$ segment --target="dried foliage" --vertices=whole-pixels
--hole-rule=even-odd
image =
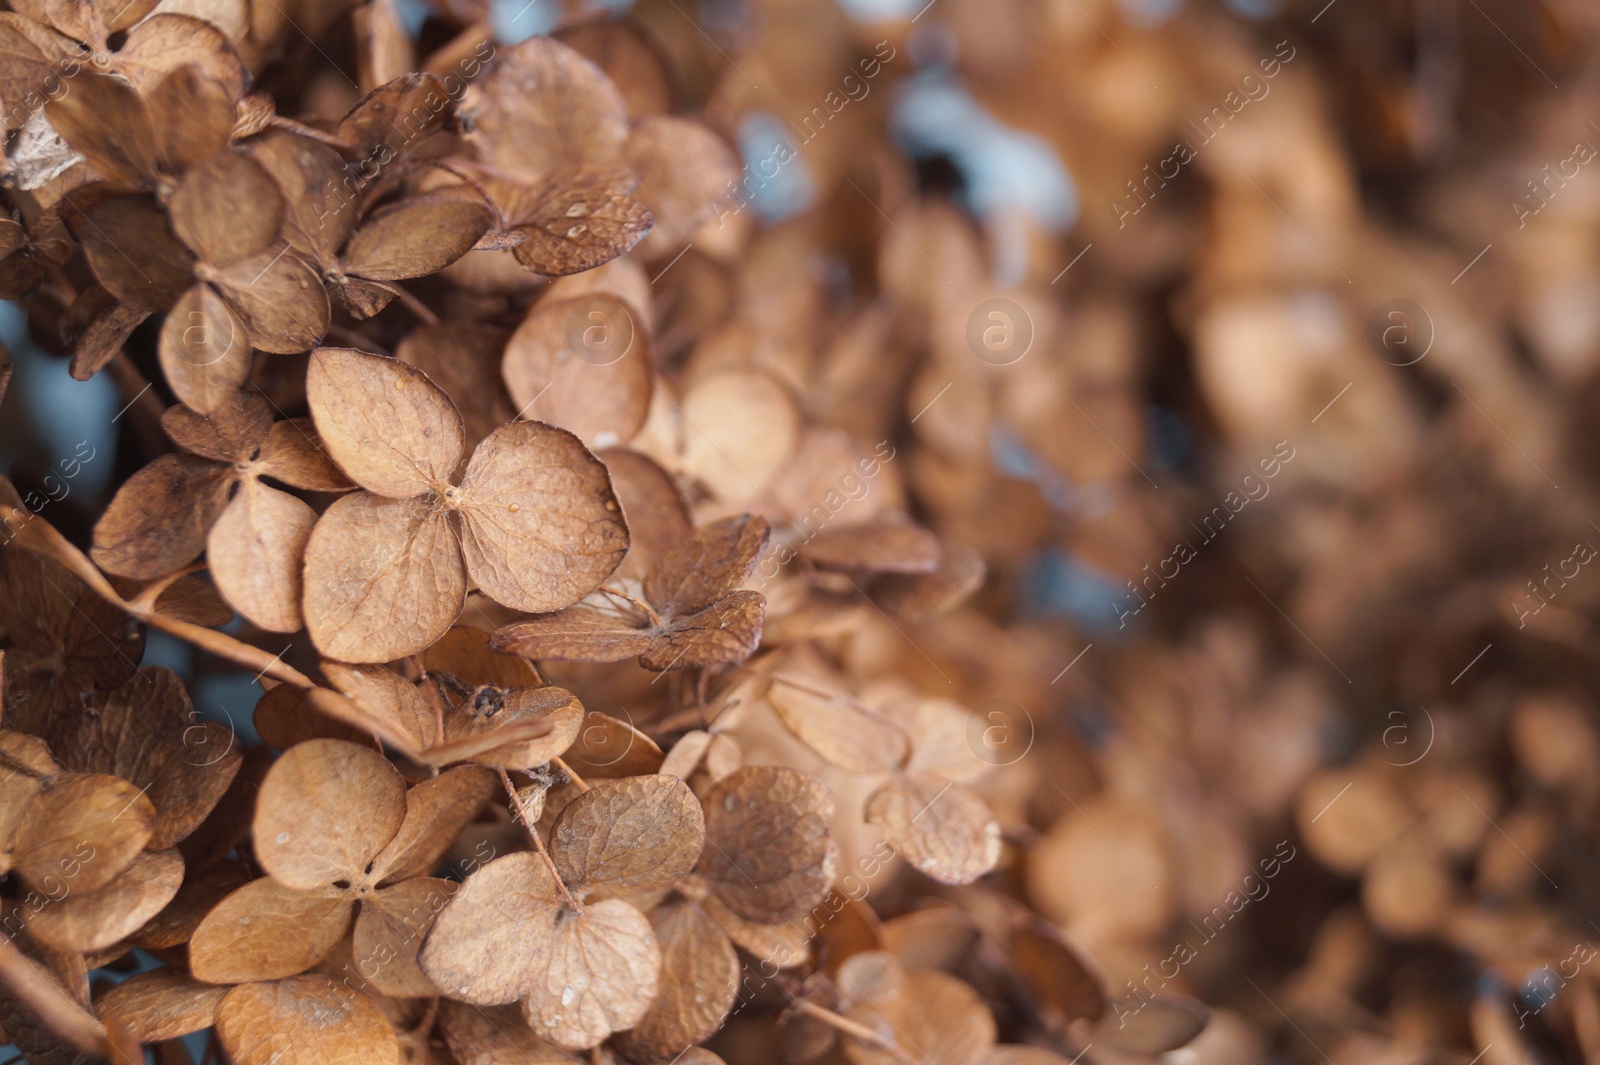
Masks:
[[[0,294],[22,323],[0,348],[0,452],[22,456],[0,481],[0,1039],[38,1065],[976,1065],[1527,1065],[1600,1060],[1595,848],[1599,771],[1590,406],[1600,394],[1600,263],[1587,89],[1600,23],[1578,0],[1308,4],[996,0],[506,4],[496,0],[0,0]],[[50,390],[67,389],[71,415],[48,419]]]

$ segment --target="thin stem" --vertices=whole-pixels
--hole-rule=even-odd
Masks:
[[[589,791],[591,786],[586,783],[559,755],[551,760],[583,793]]]
[[[427,325],[440,325],[440,320],[436,314],[411,293],[401,285],[363,279],[369,283],[392,293],[416,316]]]
[[[48,774],[36,770],[15,758],[4,750],[0,750],[0,766],[33,779],[44,779]]]
[[[426,746],[436,746],[444,743],[446,736],[444,707],[437,686],[432,682],[420,655],[411,655],[411,661],[417,669],[423,686],[428,693],[434,716],[435,732],[434,743]]]
[[[798,999],[791,1002],[791,1007],[837,1029],[853,1038],[885,1052],[907,1065],[919,1065],[917,1059],[891,1039],[887,1039],[878,1033],[833,1011],[804,999]]]
[[[267,121],[270,125],[293,132],[341,150],[346,150],[350,147],[335,136],[313,127],[279,115],[275,114]]]
[[[571,894],[564,882],[536,829],[527,819],[522,807],[517,791],[505,769],[499,767],[498,772],[503,786],[507,793],[514,816],[525,828],[537,851],[545,863],[568,906],[575,913],[581,915],[583,911],[581,906]]]
[[[649,619],[653,627],[661,628],[662,620],[649,603],[622,590],[611,586],[602,586],[599,590],[604,593],[624,600],[643,612]]]

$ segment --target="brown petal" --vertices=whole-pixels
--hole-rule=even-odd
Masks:
[[[257,733],[266,745],[283,751],[307,739],[328,738],[364,742],[369,734],[320,713],[310,701],[305,690],[286,684],[270,689],[257,703],[252,717]]]
[[[435,712],[428,696],[414,684],[386,667],[376,665],[353,666],[326,660],[321,668],[335,688],[358,704],[375,720],[383,723],[385,732],[396,732],[409,738],[411,749],[419,751],[438,742]]]
[[[646,596],[653,606],[664,614],[679,615],[701,610],[748,579],[770,536],[770,527],[764,518],[747,514],[723,519],[696,531],[693,537],[681,550],[665,555],[657,561],[645,578],[644,587]]]
[[[107,290],[98,285],[92,285],[79,294],[61,323],[62,340],[74,348],[69,371],[75,380],[87,380],[102,369],[118,352],[136,327],[148,317],[149,312],[121,302]]]
[[[279,982],[242,984],[228,993],[217,1010],[217,1033],[235,1065],[372,1065],[399,1060],[400,1049],[394,1031],[374,1000],[344,988],[328,976],[296,976]]]
[[[174,231],[203,263],[219,266],[256,256],[277,242],[283,224],[284,206],[281,194],[267,171],[250,156],[230,150],[213,155],[189,171],[178,184],[168,205]]]
[[[697,871],[739,916],[758,923],[775,924],[794,920],[820,904],[832,883],[839,853],[830,833],[834,812],[833,796],[818,778],[794,768],[761,765],[737,770],[716,783],[704,796],[707,840]]]
[[[552,614],[511,623],[495,631],[490,644],[497,649],[511,651],[530,659],[559,659],[598,662],[621,661],[643,653],[649,649],[653,641],[651,630],[637,627],[621,614],[582,604]]]
[[[518,1000],[533,986],[532,962],[553,934],[561,900],[560,891],[543,860],[535,853],[524,851],[500,857],[471,874],[440,914],[419,958],[422,971],[449,997],[480,1005],[502,1005]]]
[[[642,579],[658,561],[681,549],[695,532],[677,483],[657,462],[639,452],[623,448],[611,448],[598,453],[606,465],[616,494],[630,529],[630,549],[614,577]]]
[[[132,87],[117,78],[90,71],[77,77],[66,92],[45,103],[45,114],[63,139],[86,158],[96,171],[114,183],[131,188],[145,187],[155,178],[157,150],[151,116],[144,101]]]
[[[286,886],[309,890],[343,880],[355,883],[366,880],[371,863],[398,832],[406,812],[404,780],[385,757],[372,749],[334,740],[313,740],[286,751],[269,771],[259,793],[254,826],[255,854],[262,868]]]
[[[154,806],[136,786],[120,778],[98,774],[73,774],[51,780],[32,804],[15,844],[15,870],[30,885],[44,890],[47,878],[68,880],[74,891],[91,892],[105,886],[126,869],[150,839],[155,815]]]
[[[157,154],[166,173],[179,174],[228,147],[235,118],[234,96],[221,84],[204,76],[197,66],[183,66],[172,71],[149,92],[149,103]]]
[[[77,233],[96,278],[120,301],[146,312],[164,312],[188,289],[193,279],[193,257],[169,228],[167,214],[146,197],[120,196],[100,201],[85,214],[81,230]]]
[[[546,276],[563,276],[593,269],[629,251],[644,238],[655,222],[649,210],[631,195],[638,183],[638,175],[628,168],[583,168],[557,173],[526,197],[526,204],[519,204],[514,214],[515,230],[525,237],[511,252],[527,268]]]
[[[634,117],[667,112],[673,109],[673,75],[663,52],[642,27],[629,22],[602,20],[591,20],[559,28],[554,36],[600,66],[627,101],[629,113]]]
[[[497,781],[493,773],[481,767],[462,766],[418,783],[407,792],[405,819],[399,832],[374,862],[371,876],[375,882],[389,883],[427,875],[433,871],[465,825],[470,822],[495,790]]]
[[[822,568],[897,573],[930,573],[938,568],[942,553],[938,538],[927,530],[906,520],[886,517],[864,523],[845,525],[830,524],[810,536],[799,548],[800,555]]]
[[[682,779],[653,774],[596,784],[563,808],[551,831],[550,854],[568,887],[576,894],[626,895],[664,889],[693,868],[705,839],[704,817],[697,799]]]
[[[503,52],[477,85],[472,112],[475,139],[487,149],[486,160],[499,169],[520,173],[527,177],[541,177],[571,166],[616,163],[628,134],[626,106],[613,85],[598,67],[571,49],[548,38],[534,36]],[[529,100],[537,100],[539,121],[529,121]]]
[[[183,879],[184,863],[176,849],[141,854],[109,884],[94,891],[73,891],[71,881],[65,882],[69,893],[54,904],[46,906],[28,921],[28,930],[41,941],[62,950],[87,952],[103,950],[132,934],[164,908],[177,892]]]
[[[760,642],[765,611],[765,599],[761,594],[750,591],[736,591],[698,612],[672,621],[661,630],[648,653],[641,655],[640,664],[647,669],[660,671],[701,667],[740,661],[754,653]]]
[[[517,1009],[510,1007],[479,1007],[446,999],[442,1003],[440,1022],[446,1042],[459,1065],[573,1065],[573,1055],[538,1038],[529,1028]]]
[[[598,294],[573,300],[537,302],[507,344],[501,371],[510,395],[521,416],[568,428],[592,448],[604,448],[628,442],[644,424],[649,410],[653,381],[652,357],[649,340],[632,309],[613,296]]]
[[[164,375],[180,401],[202,413],[212,413],[236,394],[248,379],[252,363],[251,340],[243,322],[211,286],[197,282],[184,293],[163,323],[159,348],[160,361]]]
[[[585,779],[629,777],[656,773],[662,765],[663,755],[659,746],[647,735],[627,722],[606,714],[591,710],[585,716],[577,741],[562,758]]]
[[[1013,965],[1037,1000],[1063,1023],[1081,1018],[1096,1022],[1104,1015],[1107,997],[1104,979],[1086,958],[1056,927],[1040,919],[1035,920],[1014,931],[1010,939],[1009,950]]]
[[[262,350],[275,353],[305,352],[321,340],[330,320],[329,298],[316,272],[284,244],[271,246],[257,255],[212,268],[212,281],[245,325],[252,345]]]
[[[869,1028],[886,1041],[896,1043],[926,1065],[977,1065],[989,1051],[996,1037],[995,1021],[983,1001],[969,985],[938,970],[915,968],[905,970],[896,990],[881,992],[867,987],[854,975],[853,968],[880,955],[864,954],[853,957],[840,972],[840,988],[846,995],[862,999],[845,1012],[848,1018]],[[847,1037],[844,1046],[852,1065],[894,1065],[901,1059],[878,1047]]]
[[[282,236],[299,252],[323,270],[333,267],[358,218],[358,182],[337,152],[325,145],[293,133],[276,131],[253,142],[248,149],[253,158],[271,175],[281,191],[286,211]]]
[[[556,1044],[573,1049],[593,1048],[611,1034],[637,1024],[657,995],[662,957],[649,922],[638,910],[622,900],[610,899],[586,905],[582,913],[564,918],[547,934],[533,963],[532,986],[523,1003],[523,1013],[532,1028]]]
[[[463,452],[464,428],[460,415],[448,395],[414,367],[399,361],[350,349],[321,348],[313,353],[307,376],[307,398],[325,451],[357,484],[381,495],[401,500],[449,485]]]
[[[42,779],[0,765],[0,867],[9,871],[13,846],[27,809],[43,788]],[[52,776],[59,772],[44,740],[20,732],[0,731],[0,749],[12,759],[44,776]]]
[[[348,490],[352,485],[348,479],[326,454],[317,435],[314,424],[310,418],[298,418],[274,423],[260,446],[258,474],[306,490],[328,492]]]
[[[851,772],[866,773],[892,769],[904,763],[910,752],[910,737],[892,721],[855,704],[842,687],[831,679],[811,671],[794,673],[808,687],[836,693],[826,698],[786,683],[774,683],[766,696],[783,724],[809,747],[829,762]]]
[[[769,925],[748,921],[736,914],[714,894],[705,898],[701,905],[731,940],[747,952],[781,969],[788,969],[810,962],[810,945],[814,937],[812,922]]]
[[[495,369],[510,334],[502,329],[454,322],[445,324],[422,326],[408,334],[395,351],[396,358],[418,367],[436,384],[448,393],[464,418],[466,444],[473,447],[500,425],[515,419],[516,412]]]
[[[91,712],[75,734],[64,730],[59,745],[68,769],[113,774],[141,788],[156,808],[153,834],[147,845],[155,851],[172,847],[196,829],[225,794],[242,762],[230,729],[221,723],[202,720],[195,710],[181,680],[169,670],[159,667],[144,669],[114,690],[96,695]]]
[[[170,72],[187,65],[197,66],[205,78],[220,83],[230,99],[237,99],[243,92],[248,73],[227,36],[208,21],[181,14],[157,13],[129,31],[126,43],[116,54],[116,67],[141,91],[151,90]]]
[[[453,627],[423,654],[423,664],[431,672],[447,673],[472,685],[489,684],[505,689],[512,689],[537,685],[542,682],[540,675],[525,658],[491,649],[489,632],[465,624]]]
[[[739,159],[723,139],[701,122],[674,116],[648,116],[635,123],[627,142],[626,157],[642,178],[637,194],[657,220],[656,226],[645,239],[641,249],[646,257],[656,258],[678,252],[703,222],[711,221],[741,177]]]
[[[180,1037],[212,1026],[218,1005],[228,989],[204,984],[177,970],[161,969],[134,975],[109,988],[94,1001],[95,1012],[103,1021],[115,1016],[126,1024],[137,1038],[145,1042],[156,1042]]]
[[[983,800],[964,786],[932,777],[894,778],[869,797],[863,814],[866,820],[882,829],[896,848],[924,873],[947,884],[969,884],[991,870],[998,860],[1001,846],[1000,826]]]
[[[970,547],[946,542],[942,546],[938,569],[926,574],[892,574],[881,579],[871,589],[874,600],[885,610],[899,619],[915,624],[922,624],[950,611],[971,597],[982,584],[987,569],[982,555]]]
[[[343,255],[343,269],[351,275],[383,281],[421,277],[438,272],[469,251],[491,222],[490,211],[481,203],[453,189],[413,196],[377,211],[364,221],[351,239]]]
[[[0,99],[21,102],[48,85],[55,72],[55,64],[76,48],[76,43],[62,36],[34,19],[12,11],[0,12]],[[32,112],[27,107],[12,105],[0,117],[4,129],[13,130],[26,124]]]
[[[396,152],[424,141],[427,135],[439,129],[451,117],[450,97],[437,77],[427,73],[410,73],[376,88],[356,104],[340,123],[335,135],[347,148],[347,154],[356,159],[392,159]]]
[[[207,540],[207,565],[219,593],[244,617],[269,632],[297,632],[302,626],[301,603],[302,591],[301,572],[306,545],[317,515],[305,502],[247,478],[212,528]]]
[[[752,369],[730,369],[709,373],[697,380],[681,402],[685,468],[721,499],[735,503],[754,498],[767,483],[796,445],[801,421],[788,391],[767,373]]]
[[[498,428],[475,450],[461,485],[462,549],[468,571],[483,593],[503,605],[531,613],[556,611],[580,600],[609,576],[627,551],[628,533],[604,466],[571,433],[535,422],[518,422]]]
[[[353,945],[357,973],[380,993],[397,997],[439,997],[440,991],[418,966],[417,956],[438,915],[460,887],[456,882],[420,876],[379,891],[363,902],[355,923]]]
[[[210,415],[202,414],[180,404],[169,408],[161,416],[162,428],[178,447],[205,458],[228,464],[250,460],[273,424],[273,406],[257,392],[239,392]]]
[[[225,505],[234,476],[231,470],[186,454],[165,454],[133,475],[119,490],[95,527],[91,556],[98,565],[113,573],[139,579],[155,579],[191,563],[203,549],[207,532]]]
[[[454,623],[463,607],[466,585],[460,552],[445,514],[418,500],[392,500],[359,491],[334,502],[318,521],[306,548],[304,616],[314,644],[328,657],[355,662],[386,662],[415,653],[427,647]]]
[[[662,954],[661,989],[642,1019],[629,1031],[620,1034],[615,1043],[625,1057],[634,1062],[666,1061],[716,1032],[732,1005],[738,990],[740,964],[737,955],[718,925],[697,905],[685,900],[658,908],[651,914],[651,923]]]

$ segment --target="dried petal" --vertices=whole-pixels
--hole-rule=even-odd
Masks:
[[[202,413],[212,413],[237,394],[250,375],[252,354],[251,341],[245,325],[225,300],[209,285],[195,284],[186,291],[163,322],[159,350],[163,374],[180,401]]]
[[[63,950],[86,952],[104,950],[131,935],[166,906],[176,894],[183,879],[184,863],[176,849],[141,854],[108,885],[92,891],[76,891],[68,880],[68,895],[38,911],[28,922],[28,931],[42,942]]]
[[[354,927],[353,945],[357,970],[378,992],[397,997],[438,997],[440,992],[418,966],[417,956],[438,915],[460,887],[454,882],[420,876],[381,890],[363,902]]]
[[[370,998],[351,991],[326,976],[299,976],[273,983],[253,983],[236,986],[222,1001],[217,1012],[217,1033],[223,1045],[236,1065],[365,1065],[399,1060],[397,1037],[380,1009]]]
[[[89,553],[101,567],[122,576],[152,581],[194,561],[205,546],[205,537],[227,501],[233,471],[185,454],[165,454],[125,481],[94,528],[94,546]]]
[[[983,800],[962,785],[923,775],[890,780],[870,797],[863,814],[866,820],[882,829],[896,848],[924,873],[945,883],[962,884],[974,881],[992,869],[1000,856],[1000,826]]]
[[[447,395],[417,369],[405,363],[349,349],[322,348],[313,353],[307,377],[307,398],[325,451],[359,486],[398,500],[441,489],[450,483],[463,452],[464,430],[460,415]]]
[[[532,964],[532,987],[523,1002],[524,1015],[533,1029],[554,1043],[574,1050],[596,1046],[614,1032],[632,1027],[642,1019],[658,991],[662,958],[649,921],[635,908],[621,900],[609,899],[586,905],[581,914],[566,916],[545,933]]]
[[[617,1037],[616,1045],[625,1057],[636,1062],[666,1061],[716,1032],[734,1001],[738,990],[740,966],[735,951],[717,924],[692,902],[682,901],[658,908],[651,914],[651,922],[662,956],[660,991],[643,1017],[633,1028]]]
[[[260,476],[272,478],[298,488],[323,492],[348,490],[352,484],[324,452],[312,421],[305,417],[273,423],[260,445],[257,471]]]
[[[568,428],[592,448],[605,448],[629,441],[646,422],[652,391],[653,379],[651,347],[631,308],[611,295],[592,295],[573,300],[542,300],[533,306],[506,346],[502,370],[507,389],[521,416]]]
[[[399,832],[374,862],[371,875],[375,882],[385,883],[425,876],[434,870],[465,824],[471,820],[496,789],[495,775],[486,769],[462,766],[419,783],[407,791],[405,819]]]
[[[519,1000],[533,985],[531,966],[551,935],[561,901],[560,891],[544,862],[533,852],[518,852],[496,859],[470,875],[439,916],[419,958],[422,970],[440,989],[453,998],[481,1005],[503,1005]]]
[[[677,668],[694,668],[740,661],[754,653],[760,641],[765,610],[765,599],[758,592],[736,591],[698,612],[675,620],[662,628],[648,653],[641,655],[640,664],[646,668],[659,671]]]
[[[174,232],[204,263],[220,266],[256,256],[271,247],[278,239],[283,224],[284,206],[280,192],[267,171],[250,156],[230,151],[215,154],[189,171],[179,183],[168,204]]]
[[[631,195],[638,183],[638,175],[625,168],[582,168],[555,174],[542,185],[523,194],[507,210],[524,240],[511,249],[516,259],[526,267],[545,276],[563,276],[593,269],[629,251],[649,232],[655,220],[648,209]]]
[[[95,1012],[103,1021],[114,1016],[126,1023],[137,1038],[146,1043],[174,1039],[212,1026],[217,1007],[228,989],[201,983],[174,969],[159,969],[136,974],[109,988],[94,1001]]]
[[[475,87],[470,108],[476,138],[487,150],[486,160],[498,168],[538,178],[568,167],[617,162],[628,134],[627,111],[621,96],[599,68],[573,50],[546,37],[534,36],[503,52]],[[539,100],[538,110],[530,115],[527,100]]]
[[[501,427],[485,439],[474,454],[461,484],[462,550],[468,572],[482,591],[501,604],[525,612],[549,612],[572,604],[595,589],[617,567],[628,547],[628,533],[604,466],[571,433],[538,423],[520,422]]]
[[[727,143],[704,124],[685,118],[664,115],[643,117],[631,129],[625,157],[642,177],[637,194],[658,221],[641,248],[647,257],[659,257],[677,252],[693,235],[696,228],[714,218],[729,189],[735,187],[742,176],[739,160]]]
[[[49,876],[70,879],[74,890],[90,892],[105,886],[128,867],[150,838],[155,815],[152,804],[137,787],[121,779],[100,774],[74,774],[51,780],[31,805],[16,842],[14,851],[16,872],[32,886],[41,887]]]
[[[384,756],[370,749],[334,740],[314,740],[285,751],[268,773],[260,791],[254,827],[255,853],[262,867],[284,885],[302,889],[320,888],[338,881],[365,882],[374,859],[399,831],[406,810],[404,781]]]
[[[438,272],[469,251],[487,229],[492,217],[484,205],[458,191],[442,191],[413,196],[378,211],[365,221],[351,239],[343,257],[343,269],[351,275],[383,281],[420,277]]]
[[[853,772],[864,773],[893,769],[904,763],[910,752],[910,737],[892,721],[853,702],[843,688],[830,679],[808,672],[799,676],[807,687],[833,693],[831,697],[825,697],[787,683],[774,683],[766,696],[784,725],[814,751],[833,764]]]
[[[627,895],[665,888],[693,868],[705,840],[705,826],[700,804],[686,784],[678,778],[656,775],[603,782],[594,786],[565,807],[551,830],[550,853],[569,888],[576,894]]]
[[[833,881],[839,854],[830,832],[834,814],[833,796],[819,779],[799,770],[775,765],[741,768],[718,781],[704,796],[707,842],[697,871],[739,916],[758,923],[775,924],[795,920],[821,903]]]
[[[321,961],[348,932],[355,903],[345,892],[331,888],[304,890],[287,887],[268,877],[251,882],[233,892],[212,909],[194,932],[188,948],[191,970],[197,978],[212,983],[240,983],[252,980],[272,980],[300,973]]]
[[[252,478],[245,480],[237,494],[213,525],[207,540],[208,567],[219,592],[239,613],[266,631],[295,632],[301,628],[302,562],[316,515],[308,505],[295,497],[260,484]]]
[[[695,532],[692,540],[680,551],[663,556],[645,577],[644,587],[647,598],[661,613],[677,615],[698,611],[739,586],[749,577],[770,537],[770,527],[764,519],[754,515],[742,515],[715,522]]]
[[[317,648],[330,657],[353,662],[390,661],[425,649],[457,619],[465,597],[466,577],[448,515],[419,500],[389,500],[363,491],[335,501],[317,522],[306,547],[303,606],[307,627]]]

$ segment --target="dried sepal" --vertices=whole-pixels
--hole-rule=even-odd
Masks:
[[[738,770],[720,779],[704,796],[707,843],[697,870],[722,900],[741,917],[758,923],[776,924],[795,920],[821,903],[833,881],[839,854],[830,832],[835,808],[832,796],[819,779],[799,770],[777,766],[756,766]]]
[[[705,821],[699,802],[685,783],[678,778],[658,775],[626,778],[595,785],[564,808],[551,830],[550,853],[567,886],[577,895],[617,896],[638,894],[664,888],[692,869],[705,841]]]
[[[891,779],[870,796],[863,813],[867,821],[881,828],[899,852],[905,855],[918,869],[937,880],[954,884],[970,883],[992,869],[1000,856],[1001,841],[999,824],[983,800],[963,785],[933,777],[915,775]]]
[[[306,975],[270,983],[243,983],[225,995],[217,1009],[216,1028],[222,1044],[236,1065],[370,1065],[374,1062],[398,1060],[399,1048],[395,1033],[381,1010],[370,998],[348,989],[328,976]]]
[[[636,1024],[616,1038],[615,1045],[627,1060],[644,1063],[669,1060],[717,1031],[738,993],[740,968],[736,952],[717,924],[696,903],[680,901],[657,908],[650,918],[662,955],[660,989],[648,1011]]]
[[[94,1010],[103,1021],[116,1016],[142,1041],[151,1043],[177,1038],[210,1027],[213,1023],[217,1007],[227,992],[226,988],[209,985],[193,979],[175,969],[164,968],[134,975],[109,988],[95,999]]]
[[[184,872],[184,862],[176,850],[141,853],[107,885],[90,891],[73,891],[71,881],[65,881],[68,895],[36,912],[26,924],[31,934],[41,942],[61,950],[84,952],[105,950],[139,930],[171,901],[178,891]]]
[[[364,881],[376,857],[397,836],[406,813],[404,781],[388,760],[374,750],[332,740],[313,740],[286,751],[273,766],[261,788],[254,829],[256,857],[264,869],[283,885],[302,890],[320,889],[341,880]]]
[[[30,805],[14,846],[13,857],[15,872],[32,887],[43,889],[63,876],[71,880],[74,890],[88,892],[103,888],[127,869],[151,838],[156,809],[140,790],[125,780],[104,774],[66,774],[48,781]]]

